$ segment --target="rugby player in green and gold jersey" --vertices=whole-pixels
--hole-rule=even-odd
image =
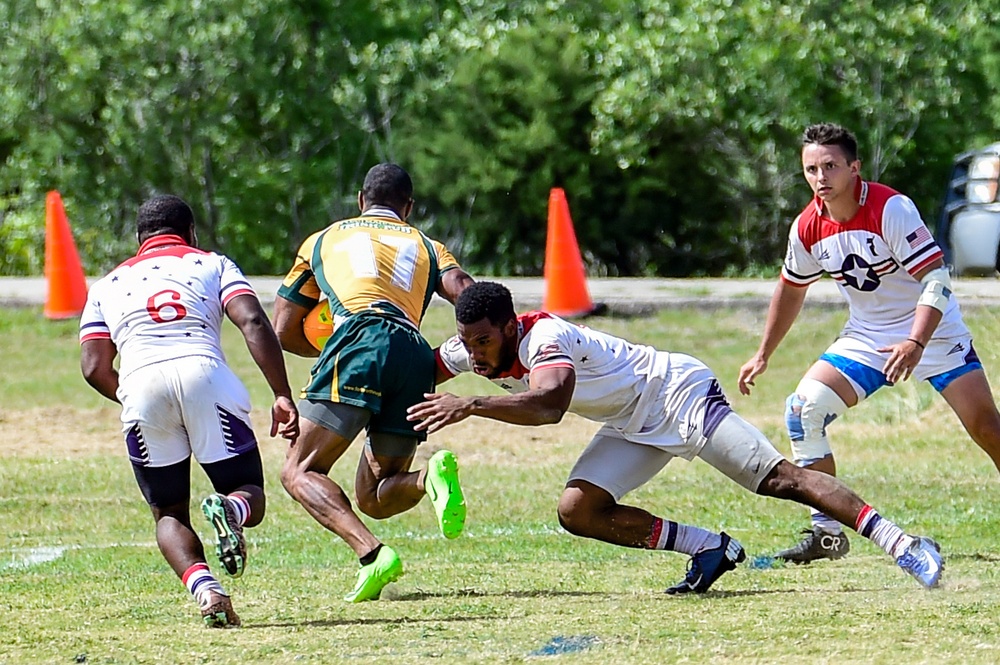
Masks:
[[[359,518],[342,488],[327,475],[363,428],[367,431],[366,444],[356,472],[355,492],[358,507],[368,516],[382,520],[415,507],[426,493],[431,498],[443,536],[453,539],[463,531],[466,510],[455,455],[443,449],[430,457],[426,469],[411,471],[417,445],[427,437],[407,420],[407,408],[423,400],[423,393],[434,391],[435,355],[418,328],[434,292],[452,303],[472,280],[443,244],[429,238],[406,221],[413,209],[412,182],[404,168],[386,162],[369,169],[358,197],[360,216],[333,223],[306,239],[276,296],[274,326],[284,349],[301,356],[318,356],[300,400],[301,434],[289,448],[281,476],[284,487],[319,523],[342,538],[357,554],[361,564],[357,584],[345,598],[349,603],[377,599],[385,585],[401,576],[404,569],[397,553],[378,539]],[[302,328],[303,319],[325,296],[333,318],[333,333],[320,352],[307,341]]]

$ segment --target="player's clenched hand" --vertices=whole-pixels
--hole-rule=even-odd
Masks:
[[[890,354],[882,370],[888,382],[893,383],[907,380],[922,357],[923,348],[914,341],[909,339],[902,342],[878,349],[878,352]]]
[[[279,435],[293,443],[299,435],[299,417],[296,406],[291,399],[286,396],[278,396],[275,400],[272,406],[271,411],[272,420],[270,434],[273,437]]]
[[[470,415],[471,398],[459,397],[449,393],[424,393],[425,402],[419,403],[408,408],[407,421],[419,421],[414,426],[414,430],[425,430],[430,433],[434,432],[450,424],[460,422]]]
[[[738,379],[738,385],[740,392],[744,395],[750,395],[750,387],[754,385],[753,380],[767,369],[767,361],[755,355],[740,368]]]

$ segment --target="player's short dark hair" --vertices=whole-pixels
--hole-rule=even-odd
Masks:
[[[411,199],[413,194],[413,186],[412,181],[408,173],[398,165],[390,163],[382,163],[376,165],[369,170],[364,180],[362,191],[366,205],[388,206],[400,214]]]
[[[499,283],[486,281],[480,281],[474,283],[463,290],[456,302],[455,307],[456,320],[463,325],[475,323],[484,319],[488,319],[492,325],[501,326],[516,317],[511,294],[507,287]]]
[[[194,225],[194,214],[189,205],[179,197],[171,195],[157,195],[147,200],[140,206],[137,216],[137,236],[142,241],[153,236],[165,234],[187,235]]]
[[[842,149],[849,163],[858,160],[858,145],[857,140],[853,133],[839,125],[831,123],[818,123],[807,127],[802,136],[802,146],[813,144],[824,145],[836,145]]]

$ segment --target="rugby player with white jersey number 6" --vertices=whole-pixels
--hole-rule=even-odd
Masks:
[[[230,318],[244,336],[253,359],[263,373],[275,397],[271,410],[271,433],[293,441],[298,433],[298,416],[291,394],[279,341],[250,284],[233,261],[222,255],[197,249],[193,211],[177,196],[162,195],[151,198],[140,207],[137,220],[138,253],[91,287],[80,325],[82,371],[87,381],[102,395],[122,405],[121,419],[135,478],[155,518],[157,542],[163,555],[199,604],[206,625],[223,628],[241,624],[228,595],[209,570],[201,543],[189,520],[190,464],[192,454],[206,472],[216,492],[203,500],[201,508],[218,535],[218,556],[228,575],[242,575],[247,553],[242,529],[260,524],[266,510],[261,459],[249,418],[250,398],[244,386],[226,364],[220,338],[223,316]],[[114,369],[115,356],[121,357],[119,370]]]

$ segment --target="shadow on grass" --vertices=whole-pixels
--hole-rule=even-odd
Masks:
[[[537,590],[514,590],[502,592],[486,592],[473,589],[463,589],[450,592],[428,592],[420,591],[402,594],[393,598],[391,602],[410,601],[418,601],[431,599],[490,598],[528,599],[537,598],[582,598],[611,599],[619,597],[633,597],[637,594],[630,592]],[[748,589],[729,591],[712,589],[702,594],[682,594],[672,596],[663,592],[652,594],[654,598],[660,597],[678,602],[685,598],[719,599],[763,596],[775,594],[788,594],[831,593],[831,589],[782,588],[784,589]],[[842,588],[832,591],[836,593],[871,593],[881,590],[877,588]]]
[[[991,562],[995,563],[1000,561],[1000,554],[992,553],[949,553],[946,549],[944,555],[946,563],[949,561],[962,560],[976,561]]]
[[[347,626],[380,625],[395,625],[429,623],[433,624],[459,622],[484,621],[494,621],[506,618],[506,615],[494,614],[486,614],[477,616],[443,616],[428,618],[397,617],[393,618],[353,618],[335,619],[293,620],[246,624],[240,627],[240,631],[275,628],[324,627]]]
[[[528,590],[515,590],[500,592],[486,592],[468,588],[447,592],[418,591],[409,593],[402,593],[394,597],[392,601],[417,601],[435,598],[498,597],[503,598],[537,598],[560,597],[595,597],[610,598],[621,594],[607,592],[589,591]]]
[[[874,588],[855,588],[851,587],[834,589],[824,588],[813,588],[755,589],[748,589],[731,591],[711,590],[703,594],[687,594],[683,596],[669,596],[673,598],[693,598],[716,599],[751,597],[781,594],[792,594],[799,595],[820,594],[824,595],[837,594],[854,594],[858,593],[869,594],[884,591],[882,587]]]

